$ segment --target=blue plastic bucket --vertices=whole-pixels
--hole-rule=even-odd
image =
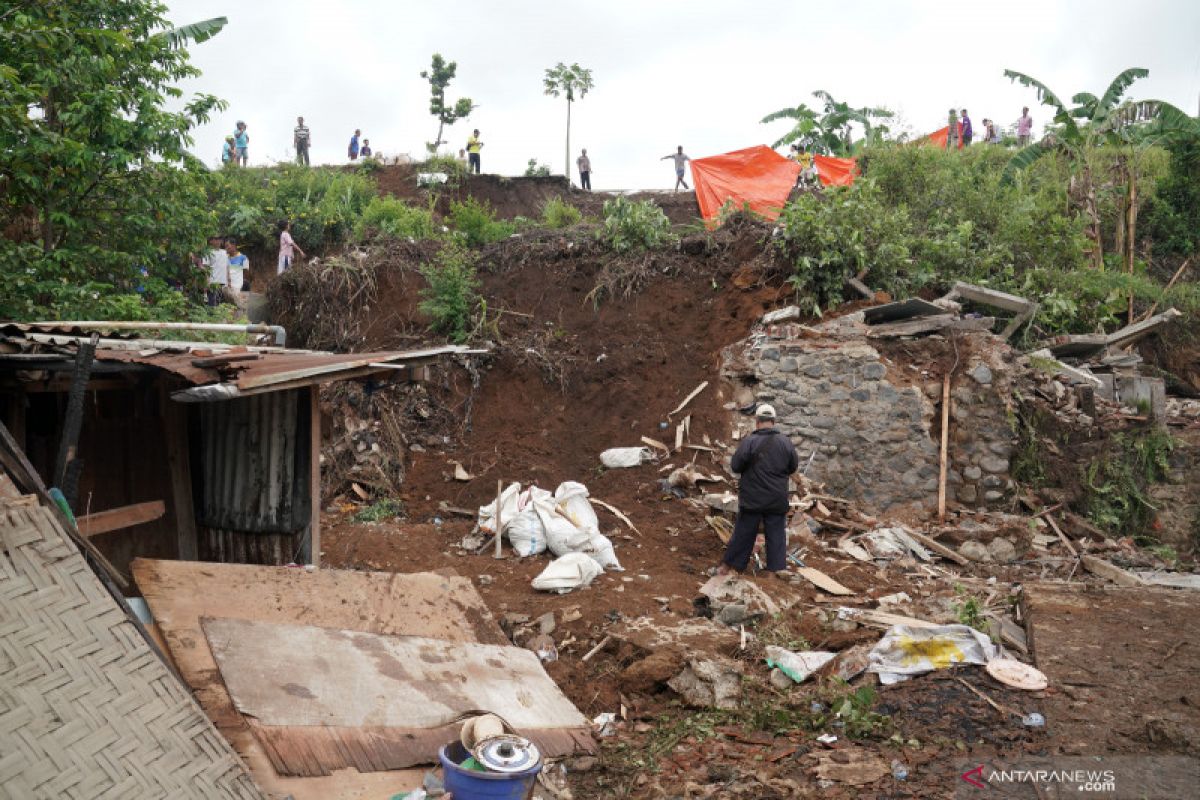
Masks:
[[[479,772],[462,768],[460,764],[470,756],[460,742],[455,741],[440,748],[438,756],[443,769],[443,781],[446,791],[452,793],[455,800],[525,800],[541,768],[540,763],[529,769],[518,773],[503,773]]]

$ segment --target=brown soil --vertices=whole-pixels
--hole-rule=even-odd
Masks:
[[[579,209],[586,217],[597,218],[601,217],[603,201],[616,195],[605,192],[586,192],[571,186],[563,176],[535,177],[509,177],[490,174],[466,175],[459,184],[439,189],[436,210],[442,214],[448,213],[450,201],[461,201],[468,197],[488,203],[499,218],[510,219],[520,216],[532,219],[540,218],[544,204],[552,198],[562,199]],[[374,172],[381,193],[397,197],[422,206],[429,202],[429,191],[417,185],[417,169],[411,165],[387,165]],[[625,196],[634,201],[651,200],[661,207],[673,224],[681,225],[698,222],[699,212],[694,192],[679,193],[657,192],[639,192]]]
[[[643,436],[670,441],[681,415],[666,416],[702,380],[711,385],[689,404],[692,443],[707,439],[718,452],[695,451],[697,467],[723,475],[730,435],[730,390],[716,379],[721,348],[745,336],[756,317],[787,299],[762,245],[768,232],[762,225],[741,221],[714,234],[685,237],[678,250],[617,258],[601,249],[587,231],[539,232],[480,251],[480,272],[491,325],[484,332],[492,351],[477,374],[458,367],[440,370],[421,390],[425,411],[410,417],[403,463],[404,520],[369,525],[351,520],[360,507],[351,494],[331,499],[323,521],[323,560],[332,567],[406,572],[448,568],[471,578],[518,645],[530,640],[540,615],[554,610],[559,658],[546,669],[586,716],[626,708],[619,734],[604,741],[598,765],[575,773],[571,784],[578,798],[647,797],[944,797],[953,794],[961,761],[1052,751],[1051,738],[992,708],[956,679],[961,678],[1000,704],[1024,712],[1045,710],[1042,697],[1004,689],[977,667],[938,673],[880,691],[875,711],[889,716],[884,728],[855,743],[809,706],[845,695],[845,687],[812,683],[783,694],[767,685],[760,644],[726,654],[744,663],[746,698],[737,713],[688,712],[662,683],[680,664],[682,652],[648,653],[626,643],[611,643],[586,664],[580,658],[620,621],[653,615],[664,624],[694,617],[693,599],[723,549],[700,504],[672,496],[658,485],[664,463],[625,470],[601,469],[598,454],[609,447],[639,445]],[[471,510],[493,499],[498,481],[532,483],[551,490],[567,479],[579,481],[632,518],[637,534],[598,506],[602,530],[612,538],[626,572],[607,572],[586,589],[561,596],[534,592],[528,582],[549,563],[546,556],[523,559],[468,553],[458,547],[474,520],[443,509],[441,504]],[[935,577],[911,563],[883,568],[823,555],[814,543],[804,560],[853,590],[852,605],[895,592],[953,598],[964,582],[976,596],[1002,596],[1023,577],[1022,568],[975,565],[956,579]],[[413,268],[432,254],[421,246],[396,249],[380,276],[380,295],[367,326],[363,349],[416,343],[426,322],[416,310],[421,280]],[[765,576],[757,579],[773,596],[792,595],[797,605],[759,634],[836,650],[878,637],[877,630],[833,628],[829,609],[838,605],[807,582],[792,587]],[[818,789],[812,770],[819,762],[858,750],[908,766],[906,782],[888,776],[861,787],[836,784]],[[888,355],[916,360],[936,378],[954,358],[943,346],[926,344]],[[369,415],[373,405],[406,400],[370,387],[349,389],[355,414]],[[501,214],[526,214],[545,188],[535,181],[522,199],[502,206]],[[1065,559],[1037,559],[1030,569],[1064,578],[1071,566]],[[1105,630],[1106,640],[1135,646],[1138,631]],[[454,481],[452,461],[459,461],[474,478]],[[832,748],[814,741],[822,730],[839,734]],[[1119,752],[1155,752],[1155,748],[1122,744]]]

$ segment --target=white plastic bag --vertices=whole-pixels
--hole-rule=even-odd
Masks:
[[[947,625],[925,628],[896,625],[890,628],[870,652],[867,671],[877,673],[883,686],[906,680],[912,676],[961,664],[974,664],[983,665],[998,655],[999,650],[986,635],[965,625]]]
[[[652,455],[649,449],[645,447],[628,447],[624,448],[613,448],[603,451],[600,456],[600,460],[605,467],[612,469],[634,467],[652,459]]]
[[[587,499],[589,495],[588,489],[581,483],[569,481],[559,485],[554,494],[559,510],[578,528],[585,531],[598,533],[600,529],[598,518],[593,508]]]
[[[587,554],[575,552],[564,555],[551,562],[532,582],[532,587],[536,590],[564,593],[589,585],[596,577],[603,573],[603,568]]]
[[[518,556],[523,557],[531,556],[544,552],[547,548],[547,540],[543,526],[539,517],[534,508],[529,507],[509,519],[504,520],[505,534]]]
[[[781,647],[770,645],[766,647],[767,665],[777,667],[794,682],[800,683],[807,679],[811,674],[833,659],[838,653],[823,651],[809,651],[799,652],[791,651]]]

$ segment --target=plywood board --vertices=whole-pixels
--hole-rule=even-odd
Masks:
[[[543,749],[548,757],[573,753],[589,738],[587,721],[545,672],[536,654],[524,648],[447,641],[414,636],[387,636],[305,625],[286,625],[225,619],[204,619],[203,628],[235,707],[253,720],[279,772],[322,775],[332,765],[356,766],[360,770],[399,768],[425,762],[439,746],[457,737],[453,724],[471,711],[486,711],[499,715],[520,733],[546,745]]]
[[[302,800],[353,800],[389,795],[399,788],[420,786],[421,773],[360,773],[350,768],[322,778],[289,778],[278,775],[244,718],[237,712],[224,685],[200,625],[201,616],[320,625],[388,635],[420,635],[449,640],[504,644],[509,642],[474,587],[464,578],[433,573],[402,574],[303,569],[246,565],[136,559],[131,570],[180,671],[204,709],[249,766],[257,782],[269,792]]]
[[[853,595],[854,591],[846,587],[831,577],[816,568],[806,567],[796,568],[797,573],[819,588],[829,593],[836,595]]]

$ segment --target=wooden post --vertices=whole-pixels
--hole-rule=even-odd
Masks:
[[[946,513],[946,494],[948,463],[948,437],[950,402],[950,387],[951,379],[949,373],[943,377],[942,398],[939,486],[938,491],[938,520],[944,520]]]
[[[310,501],[311,505],[310,522],[310,563],[319,569],[321,546],[320,534],[321,484],[320,456],[321,452],[321,419],[319,403],[319,385],[312,385],[309,392],[310,398]]]
[[[159,395],[165,447],[172,490],[172,506],[175,517],[177,544],[177,557],[181,560],[199,560],[198,540],[192,488],[190,455],[186,407],[172,400],[167,386],[162,386]]]
[[[68,505],[75,507],[80,464],[77,458],[77,448],[84,410],[84,402],[99,335],[94,332],[88,341],[80,344],[76,357],[65,417],[63,424],[51,485],[58,487],[66,498]]]
[[[494,558],[499,559],[503,558],[502,549],[502,525],[501,506],[503,486],[503,480],[499,478],[497,482],[496,519],[495,552]]]

